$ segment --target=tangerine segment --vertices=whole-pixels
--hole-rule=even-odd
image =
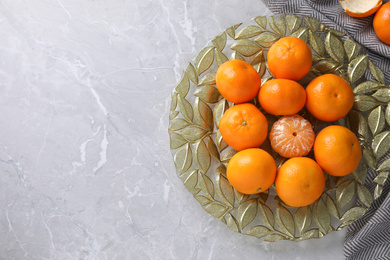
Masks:
[[[287,158],[304,156],[308,154],[312,148],[314,143],[315,135],[312,126],[309,121],[298,115],[293,115],[289,116],[285,116],[281,118],[273,124],[269,137],[273,149],[282,156]]]
[[[373,27],[375,31],[376,34],[381,41],[388,45],[390,45],[390,29],[389,31],[390,25],[390,2],[388,2],[381,6],[377,12],[376,13],[373,22]]]
[[[269,113],[275,115],[290,115],[298,113],[304,106],[306,101],[306,91],[300,84],[295,81],[286,79],[274,79],[266,82],[261,86],[258,97],[261,106]]]
[[[338,120],[346,116],[353,106],[354,100],[354,95],[351,86],[342,78],[333,74],[325,74],[313,79],[306,88],[307,97],[306,100],[306,107],[311,114],[318,119],[329,122]]]
[[[231,102],[236,103],[244,103],[249,101],[256,97],[259,91],[261,83],[261,77],[257,72],[251,65],[244,61],[240,60],[231,60],[222,64],[218,69],[216,75],[216,84],[219,91],[224,98]]]
[[[240,192],[246,194],[253,194],[266,191],[274,182],[276,175],[276,163],[272,156],[264,150],[257,148],[251,148],[239,152],[232,157],[227,166],[227,177],[231,185]]]
[[[283,37],[272,45],[267,55],[267,59],[268,67],[270,71],[276,78],[280,78],[294,80],[299,80],[303,78],[310,70],[312,65],[312,53],[308,45],[302,40],[298,38],[294,37]]]
[[[264,115],[257,107],[250,103],[245,103],[243,104],[239,104],[229,108],[222,117],[219,124],[219,128],[222,136],[226,143],[236,150],[240,151],[244,149],[258,147],[263,143],[267,136],[268,126],[268,121]]]
[[[344,176],[354,171],[358,166],[362,157],[361,148],[358,139],[352,131],[345,127],[337,125],[333,125],[325,128],[319,132],[315,140],[314,147],[314,154],[317,162],[326,173],[335,176]]]
[[[279,168],[275,182],[276,191],[281,200],[288,205],[294,207],[300,207],[309,205],[318,199],[321,195],[325,186],[325,178],[321,167],[313,160],[307,157],[296,157],[288,160]]]

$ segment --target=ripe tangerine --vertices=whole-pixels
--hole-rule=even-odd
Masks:
[[[229,108],[222,117],[219,124],[219,128],[222,136],[226,143],[236,150],[240,151],[244,149],[258,147],[263,143],[267,136],[268,126],[268,121],[262,112],[254,105],[250,103],[245,103],[243,104],[239,104]]]
[[[219,91],[224,98],[229,101],[235,103],[244,103],[249,101],[256,97],[259,91],[261,83],[261,77],[257,72],[251,65],[244,61],[240,60],[231,60],[222,64],[218,69],[216,75],[216,84]]]
[[[342,78],[333,74],[325,74],[313,79],[306,88],[306,107],[311,114],[318,119],[329,122],[338,120],[346,116],[353,106],[354,100],[354,94],[350,85]]]
[[[290,115],[298,113],[304,106],[306,101],[306,91],[300,84],[295,81],[286,79],[274,79],[266,82],[261,86],[258,97],[261,107],[266,111],[271,114],[276,115]]]
[[[314,151],[315,159],[324,171],[333,176],[344,176],[354,171],[358,166],[362,157],[361,148],[358,139],[352,131],[345,127],[337,125],[331,125],[321,130],[316,137],[314,144]]]
[[[276,78],[280,78],[293,80],[297,81],[301,79],[310,71],[312,64],[312,53],[308,45],[302,40],[298,38],[294,37],[283,37],[272,45],[268,52],[267,57],[267,61],[269,70]]]
[[[227,177],[231,185],[240,192],[246,194],[253,194],[266,191],[275,181],[276,173],[276,163],[272,156],[264,150],[257,148],[252,148],[250,149],[246,149],[235,154],[230,160],[227,167]]]
[[[298,207],[306,206],[317,200],[321,195],[325,186],[325,178],[321,167],[313,160],[307,157],[296,157],[288,160],[284,163],[282,165],[277,172],[277,176],[275,182],[276,191],[281,200],[289,206]]]

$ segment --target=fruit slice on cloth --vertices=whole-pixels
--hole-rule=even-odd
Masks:
[[[298,207],[306,206],[317,200],[321,195],[325,186],[325,178],[321,168],[314,160],[307,157],[296,157],[288,160],[279,168],[275,182],[276,191],[280,199],[289,206]]]
[[[383,42],[389,45],[390,45],[390,2],[388,2],[380,7],[380,8],[375,15],[373,22],[373,26],[376,33],[379,39]]]
[[[382,4],[382,0],[343,0],[345,1],[340,1],[340,4],[347,14],[353,17],[365,17],[370,15],[374,13],[379,9]]]
[[[313,79],[306,88],[306,107],[311,114],[318,119],[329,122],[338,120],[346,116],[353,106],[354,100],[354,95],[351,86],[342,78],[333,74],[325,74]]]
[[[290,80],[286,79],[274,79],[266,82],[261,86],[258,97],[261,107],[266,111],[271,114],[276,115],[292,115],[297,113],[304,107],[306,100],[306,91],[300,84],[295,81]]]
[[[237,190],[245,194],[253,194],[263,192],[265,191],[274,183],[276,175],[276,163],[272,156],[264,150],[257,148],[252,148],[241,151],[235,154],[230,160],[227,167],[227,177],[231,185]]]
[[[308,45],[302,40],[298,38],[294,37],[283,37],[272,45],[267,54],[267,61],[268,67],[271,73],[277,78],[288,79],[297,81],[301,79],[310,71],[312,64],[312,53]]]
[[[281,118],[273,124],[269,137],[273,149],[282,156],[287,158],[304,156],[308,154],[312,148],[314,143],[315,135],[312,126],[309,121],[298,115],[293,115],[289,116],[285,116]]]
[[[244,61],[240,60],[231,60],[222,64],[218,69],[216,75],[216,84],[219,91],[224,98],[231,102],[236,103],[244,103],[249,101],[256,97],[259,91],[261,83],[261,77],[257,72],[251,65]]]
[[[222,117],[219,123],[219,128],[224,141],[234,149],[240,151],[249,148],[257,148],[263,143],[267,136],[268,126],[268,121],[262,112],[254,105],[250,103],[246,103],[242,104],[239,104],[229,108]]]
[[[316,137],[314,145],[314,151],[315,159],[324,171],[333,176],[344,176],[353,172],[359,165],[362,155],[361,148],[358,139],[352,131],[345,127],[337,125],[332,125],[321,130]]]

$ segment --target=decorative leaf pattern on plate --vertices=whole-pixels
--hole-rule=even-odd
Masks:
[[[227,39],[226,33],[224,32],[221,33],[221,34],[216,37],[212,40],[213,45],[217,48],[216,49],[222,52],[225,47]]]
[[[227,226],[231,229],[236,232],[240,232],[239,224],[238,223],[236,219],[229,213],[230,214],[226,214],[227,220]]]
[[[231,46],[231,49],[236,51],[242,55],[247,57],[252,55],[256,53],[261,50],[261,47],[255,42],[251,40],[245,39],[241,39],[243,40],[239,40],[236,42]]]
[[[344,55],[345,57],[343,45],[340,39],[336,36],[333,33],[329,32],[326,37],[325,42],[325,48],[330,57],[334,60],[340,63],[340,64],[344,63]]]
[[[376,99],[381,102],[386,103],[390,102],[390,88],[382,88],[378,90],[372,95],[375,99]]]
[[[204,209],[210,214],[217,218],[221,218],[225,214],[228,209],[225,205],[222,204],[217,202],[213,202],[213,203],[207,205]]]
[[[198,86],[211,85],[215,85],[216,81],[216,72],[212,72],[210,73],[209,73],[205,76],[199,81]]]
[[[217,88],[213,86],[210,86],[206,85],[206,86],[199,88],[194,92],[194,96],[198,97],[204,101],[208,103],[215,103],[222,99],[222,97]]]
[[[358,184],[357,187],[357,194],[360,201],[367,207],[369,207],[373,201],[373,197],[371,193],[364,185]]]
[[[348,69],[347,71],[349,79],[352,84],[354,83],[362,77],[367,69],[368,61],[368,56],[366,55],[361,55],[351,61],[348,65]]]
[[[196,120],[198,123],[206,128],[211,131],[214,129],[213,113],[210,107],[203,101],[199,98],[196,98],[195,102],[194,103],[194,116]]]
[[[219,175],[217,178],[215,185],[215,187],[216,193],[221,200],[226,204],[231,206],[232,208],[234,205],[234,190],[232,186],[231,186],[229,182],[223,175]]]
[[[305,207],[301,207],[296,211],[295,216],[295,223],[297,227],[299,234],[304,234],[310,228],[312,221],[312,216],[310,207],[306,206]]]
[[[193,83],[198,84],[198,76],[194,67],[190,62],[185,70],[185,74],[187,75],[188,79],[190,79]],[[189,84],[188,87],[189,89]]]
[[[356,183],[352,180],[346,180],[339,185],[336,190],[336,194],[337,204],[340,209],[344,208],[351,200],[353,197],[355,193]]]
[[[205,71],[210,67],[213,62],[214,58],[214,48],[216,47],[208,46],[210,47],[205,47],[198,55],[195,59],[194,63],[198,75],[202,74]]]
[[[385,83],[385,79],[384,74],[370,59],[369,62],[369,70],[371,74],[374,78],[376,80],[379,82],[384,84]]]
[[[390,147],[390,131],[385,131],[375,136],[372,142],[372,149],[377,159],[378,159],[384,155],[385,153],[389,151]]]
[[[270,32],[267,32],[263,33],[256,38],[255,37],[255,42],[259,43],[257,44],[264,48],[268,48],[272,46],[273,42],[274,43],[281,38],[281,36],[277,34]],[[261,49],[257,50],[260,51]]]
[[[263,32],[265,32],[265,30],[259,27],[254,25],[250,25],[250,26],[245,27],[242,29],[237,33],[236,32],[235,38],[236,40],[241,39],[245,39],[253,37],[258,35]]]
[[[270,229],[274,229],[275,220],[274,219],[274,215],[270,208],[265,204],[263,203],[259,203],[259,213],[261,218],[265,225],[267,225]]]
[[[174,160],[176,167],[176,168],[180,174],[181,173],[187,171],[190,167],[192,163],[192,152],[191,148],[189,144],[187,144],[187,145],[181,148],[175,153]]]
[[[378,106],[378,107],[371,111],[368,117],[368,124],[372,133],[374,136],[381,132],[385,126],[385,117],[384,112],[382,108],[382,106]]]
[[[268,235],[272,233],[272,230],[264,226],[260,225],[253,227],[246,232],[247,235],[254,236],[258,238],[261,238]]]
[[[345,222],[357,219],[358,218],[364,214],[367,210],[366,208],[362,207],[353,207],[346,211],[341,218],[341,221]]]
[[[382,171],[389,171],[390,169],[390,158],[389,158],[385,160],[378,166],[377,171],[381,172]]]
[[[194,149],[195,161],[199,169],[200,170],[204,173],[206,173],[210,167],[211,159],[210,153],[203,139],[201,139],[195,143]]]
[[[208,198],[213,199],[214,197],[214,187],[213,183],[209,177],[203,173],[199,172],[199,178],[198,176],[199,185],[202,191]]]
[[[349,38],[347,38],[344,43],[344,46],[345,52],[348,58],[348,61],[350,61],[355,58],[357,57],[361,50],[361,46],[359,45],[351,39]]]
[[[348,225],[364,214],[373,201],[381,195],[390,170],[390,159],[384,156],[389,154],[390,146],[390,87],[385,81],[384,73],[368,56],[365,50],[342,32],[326,26],[313,18],[290,15],[269,16],[256,17],[252,23],[247,25],[237,24],[230,27],[210,41],[210,45],[203,48],[191,63],[186,66],[182,76],[171,95],[171,106],[169,112],[169,127],[170,147],[173,151],[173,159],[178,175],[185,187],[189,191],[208,213],[219,219],[233,231],[270,241],[289,240],[299,241],[322,237],[331,231],[339,230]],[[363,159],[356,170],[350,175],[343,177],[326,176],[326,188],[323,195],[312,205],[298,208],[293,208],[286,205],[278,199],[273,186],[266,192],[250,195],[240,193],[231,186],[226,176],[227,166],[231,158],[237,151],[230,149],[222,137],[218,128],[220,119],[228,108],[233,105],[222,97],[216,86],[216,69],[230,58],[244,60],[251,64],[262,78],[262,84],[273,78],[267,69],[266,55],[272,44],[282,37],[289,35],[300,38],[309,44],[313,51],[313,66],[311,71],[302,81],[303,86],[307,84],[315,77],[327,73],[334,73],[347,80],[353,89],[355,97],[354,105],[347,117],[335,122],[349,128],[356,134],[362,147]],[[285,161],[273,152],[268,142],[260,147],[272,153],[279,165]],[[377,173],[373,180],[367,177],[368,167]],[[321,129],[323,123],[312,121],[316,129]],[[374,192],[370,191],[365,185],[374,183]],[[267,115],[270,122],[276,121],[275,117]],[[358,200],[358,206],[353,198]],[[313,229],[313,223],[318,227]]]
[[[280,204],[279,204],[276,209],[275,219],[276,223],[281,231],[285,234],[291,237],[294,237],[295,232],[295,228],[294,221],[292,214],[284,207]]]
[[[237,216],[238,220],[241,230],[247,226],[248,224],[252,222],[252,221],[255,217],[257,213],[257,206],[258,204],[256,199],[250,199],[241,204],[238,208],[237,212]]]
[[[290,15],[286,15],[286,21],[290,34],[292,34],[300,28],[302,24],[303,20],[303,18],[296,16]]]
[[[330,216],[326,206],[321,197],[314,203],[313,208],[314,222],[315,222],[321,232],[325,234],[329,231],[329,229],[331,222]]]
[[[354,91],[355,95],[363,94],[367,94],[374,91],[379,89],[381,87],[380,83],[373,81],[365,81],[357,86],[353,91]]]
[[[362,112],[370,110],[378,106],[378,102],[377,101],[374,97],[366,95],[356,95],[355,97],[355,101],[353,107],[354,108],[359,111],[363,111]]]

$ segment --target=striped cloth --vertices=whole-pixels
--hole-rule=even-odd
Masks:
[[[313,17],[319,20],[325,25],[346,33],[368,50],[369,56],[374,63],[381,68],[385,75],[386,83],[390,84],[390,47],[380,41],[376,36],[372,26],[373,15],[365,18],[354,18],[349,16],[345,13],[337,0],[262,0],[272,12],[276,14],[281,14],[285,13]],[[346,259],[368,260],[377,259],[390,260],[390,185],[389,178],[385,184],[381,197],[374,201],[367,213],[348,227],[344,248],[344,255]],[[368,180],[372,180],[376,174],[371,168],[368,172]],[[367,187],[372,193],[376,185],[367,183]],[[383,3],[390,1],[384,0]]]

